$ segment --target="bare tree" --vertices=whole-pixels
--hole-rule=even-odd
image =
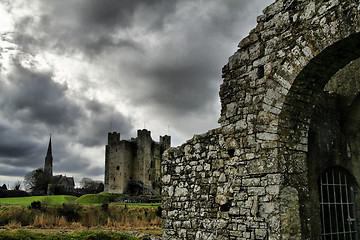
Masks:
[[[39,169],[34,170],[26,174],[24,180],[26,189],[34,193],[45,194],[47,193],[48,184],[50,183],[50,175],[44,172],[43,168],[39,168]]]
[[[100,181],[85,177],[81,179],[80,184],[80,185],[84,192],[89,193],[99,193],[103,191],[104,189],[104,184]]]
[[[20,189],[22,182],[23,181],[18,180],[20,181],[16,181],[13,187],[13,190],[20,190]]]

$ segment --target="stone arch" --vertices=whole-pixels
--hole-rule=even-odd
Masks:
[[[310,163],[309,153],[311,156],[311,139],[309,139],[309,130],[314,117],[314,112],[320,101],[325,98],[329,101],[334,98],[325,96],[326,93],[340,91],[347,96],[346,102],[343,102],[343,107],[348,107],[356,117],[359,105],[355,100],[357,99],[358,91],[351,92],[351,88],[343,90],[341,85],[329,87],[328,91],[324,91],[325,86],[335,74],[353,61],[360,57],[360,33],[355,33],[343,39],[327,47],[317,55],[311,59],[301,71],[297,74],[285,99],[279,118],[279,156],[280,164],[284,172],[284,186],[288,185],[297,188],[299,192],[300,208],[303,234],[312,238],[320,237],[319,219],[317,205],[313,203],[316,202],[318,194],[315,189],[317,176],[323,169],[338,163],[345,165],[346,160],[332,159],[322,163],[325,165]],[[339,141],[345,145],[344,137],[334,136],[328,140]],[[349,121],[353,122],[356,118],[350,116]],[[341,154],[341,149],[338,149],[336,153]],[[335,158],[335,153],[329,155]],[[358,125],[351,123],[350,126]]]
[[[306,135],[309,121],[313,112],[313,108],[318,101],[325,86],[333,75],[352,61],[360,57],[360,34],[356,33],[344,39],[339,41],[323,50],[322,52],[310,60],[308,64],[298,73],[285,99],[281,113],[279,115],[279,134],[284,137],[284,142],[290,144],[289,148],[296,148],[301,142],[301,137]]]

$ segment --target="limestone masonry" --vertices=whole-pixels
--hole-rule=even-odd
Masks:
[[[360,193],[359,189],[360,175],[360,64],[358,59],[360,55],[360,43],[359,0],[278,0],[263,11],[263,15],[257,17],[258,25],[239,44],[239,48],[223,69],[223,82],[220,88],[221,114],[219,121],[221,127],[193,137],[181,146],[165,151],[162,162],[163,228],[163,239],[272,239],[358,239],[360,208]]]
[[[137,138],[133,138],[130,140],[120,140],[120,133],[115,132],[111,133],[108,133],[108,144],[106,145],[105,162],[105,191],[109,193],[123,193],[127,192],[138,193],[145,193],[160,194],[161,190],[161,177],[160,166],[163,152],[171,145],[171,136],[160,136],[160,142],[156,142],[152,140],[150,131],[144,129],[137,132]]]

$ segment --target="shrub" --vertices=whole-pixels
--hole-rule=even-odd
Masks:
[[[30,208],[35,209],[39,209],[40,211],[41,207],[41,202],[39,201],[33,201],[32,203],[31,201]]]
[[[53,200],[52,199],[51,197],[47,196],[46,196],[41,199],[41,203],[45,208],[45,209],[50,205],[51,205]]]
[[[102,210],[106,212],[108,210],[109,204],[105,202],[105,204],[104,202],[101,206]]]
[[[156,216],[160,217],[161,219],[162,215],[162,207],[161,206],[157,207],[157,208],[155,212]]]
[[[62,208],[60,208],[58,209],[58,213],[62,216],[64,216],[68,222],[74,221],[76,222],[79,220],[80,216],[79,212],[81,209],[81,207],[72,202],[68,202],[70,203],[63,203]]]

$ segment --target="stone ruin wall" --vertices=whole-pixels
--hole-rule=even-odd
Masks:
[[[220,95],[222,107],[219,121],[221,127],[201,135],[197,135],[179,147],[164,152],[162,165],[163,183],[163,239],[310,239],[312,235],[310,219],[305,216],[312,210],[305,205],[309,195],[307,172],[308,133],[312,109],[329,79],[335,72],[360,55],[354,44],[359,42],[359,24],[358,1],[352,0],[341,1],[337,0],[320,1],[278,0],[264,10],[262,15],[257,18],[258,24],[239,44],[239,49],[230,59],[223,69],[223,83],[220,88]],[[345,49],[333,52],[333,48]]]

